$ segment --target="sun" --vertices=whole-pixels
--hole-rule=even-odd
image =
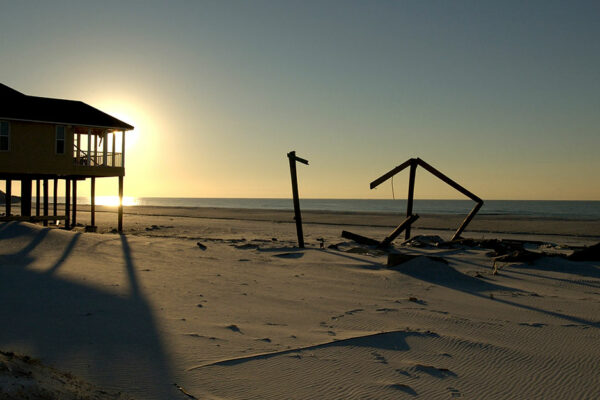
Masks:
[[[131,149],[135,147],[141,131],[145,131],[150,124],[148,117],[144,111],[140,108],[135,106],[133,102],[121,101],[116,101],[107,99],[106,101],[99,100],[99,108],[103,111],[128,124],[134,126],[134,130],[126,133],[126,149]],[[116,147],[119,148],[120,144]]]

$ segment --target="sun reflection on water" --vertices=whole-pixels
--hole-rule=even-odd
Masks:
[[[95,200],[96,205],[110,206],[117,207],[119,204],[119,196],[96,196],[96,202]],[[138,205],[138,200],[134,197],[123,197],[123,206],[131,206]]]

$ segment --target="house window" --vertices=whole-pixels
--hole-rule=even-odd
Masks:
[[[9,123],[5,121],[0,121],[0,151],[9,151],[10,147],[9,125]]]
[[[56,129],[56,154],[65,154],[65,127],[63,126],[57,126]]]

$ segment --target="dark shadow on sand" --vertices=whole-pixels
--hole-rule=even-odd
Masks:
[[[401,273],[423,281],[472,295],[488,301],[493,301],[502,303],[523,309],[538,312],[558,318],[564,319],[573,322],[594,327],[600,327],[600,323],[588,320],[578,317],[519,303],[515,301],[507,300],[502,298],[496,293],[493,298],[488,295],[493,292],[520,293],[525,294],[528,293],[515,288],[499,285],[477,278],[462,273],[448,264],[429,260],[426,262],[419,262],[418,258],[413,260],[409,261],[394,269]]]
[[[435,338],[439,337],[436,333],[430,332],[406,331],[394,331],[390,332],[384,332],[362,336],[338,340],[330,342],[309,346],[289,349],[268,353],[258,354],[223,360],[202,365],[191,368],[190,370],[196,370],[207,367],[216,366],[231,366],[257,360],[262,360],[289,354],[296,354],[308,351],[311,352],[316,350],[334,347],[361,347],[379,350],[407,351],[411,349],[406,340],[408,337]]]
[[[80,237],[81,233],[75,233],[69,243],[65,248],[62,254],[53,266],[46,271],[49,274],[53,274],[61,267],[71,254],[76,244]]]
[[[74,233],[63,241],[65,248],[58,261],[45,272],[28,268],[37,258],[30,253],[43,243],[48,236],[65,233],[18,223],[0,228],[0,239],[11,239],[18,236],[27,236],[29,241],[23,249],[10,254],[0,251],[0,320],[2,324],[0,331],[0,349],[8,351],[25,352],[32,356],[41,358],[43,362],[70,372],[110,390],[124,391],[141,399],[165,399],[178,398],[171,386],[173,382],[170,368],[151,307],[139,289],[134,259],[126,236],[121,236],[122,252],[130,289],[129,295],[118,294],[84,282],[64,279],[54,273],[68,258],[76,255],[80,236]],[[53,236],[53,240],[61,244],[60,238]]]

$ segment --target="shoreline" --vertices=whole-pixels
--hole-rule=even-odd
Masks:
[[[510,215],[484,215],[476,215],[463,234],[464,237],[479,238],[486,237],[515,238],[585,245],[593,244],[600,241],[600,219],[582,219]],[[124,206],[125,233],[134,233],[144,229],[149,218],[155,221],[166,219],[179,218],[201,219],[214,221],[269,222],[277,224],[294,224],[293,210],[279,210],[203,207],[137,206]],[[395,227],[405,219],[403,213],[331,211],[318,211],[308,210],[302,212],[303,224],[308,227],[312,226],[311,231],[328,230],[337,227],[359,230],[364,229],[386,232]],[[466,215],[444,214],[422,214],[413,225],[414,234],[446,236],[457,229],[464,219]],[[99,232],[109,232],[116,223],[116,206],[96,206],[96,223]],[[77,223],[85,225],[90,223],[90,205],[78,205]],[[59,215],[65,209],[59,205]]]

